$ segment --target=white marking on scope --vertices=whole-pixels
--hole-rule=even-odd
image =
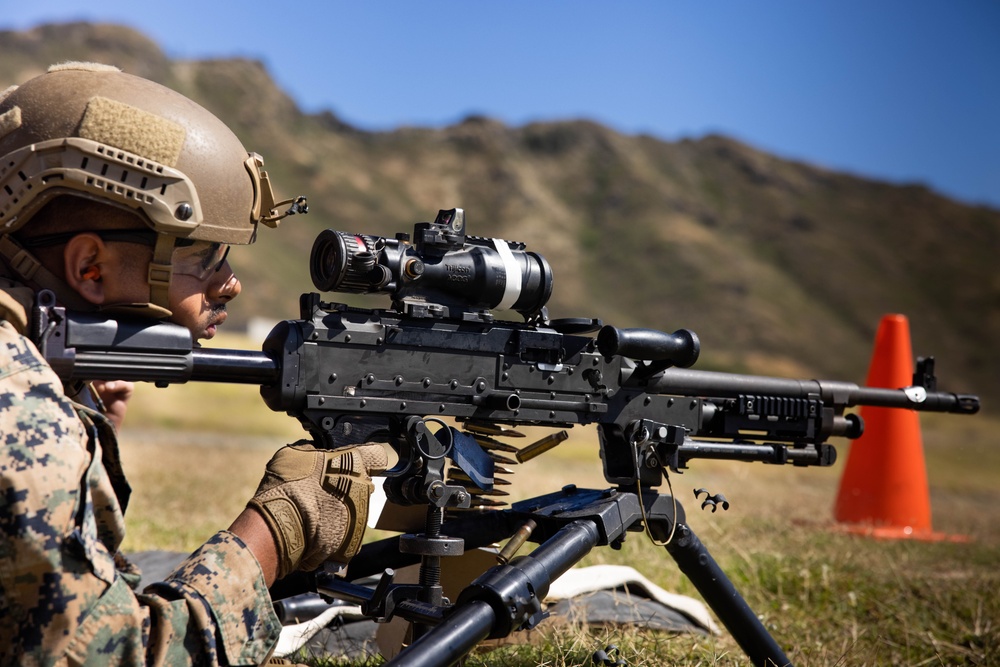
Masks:
[[[521,288],[521,271],[513,254],[506,242],[501,239],[494,238],[493,243],[504,264],[506,277],[504,294],[502,299],[494,308],[501,310],[510,310],[520,296]]]

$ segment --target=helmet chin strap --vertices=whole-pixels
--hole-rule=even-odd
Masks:
[[[150,288],[150,303],[145,305],[152,309],[156,309],[163,314],[158,317],[165,318],[171,315],[169,307],[169,290],[172,277],[172,256],[175,246],[175,237],[160,233],[157,238],[154,248],[153,257],[149,265],[148,274],[148,281]]]

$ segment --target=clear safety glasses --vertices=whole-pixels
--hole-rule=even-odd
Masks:
[[[172,257],[172,267],[175,274],[192,276],[201,281],[207,280],[215,273],[219,272],[225,263],[231,246],[217,242],[197,241],[190,245],[181,245],[185,242],[180,239]]]

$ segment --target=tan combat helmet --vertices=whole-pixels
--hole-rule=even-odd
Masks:
[[[48,72],[0,94],[0,258],[17,277],[36,287],[53,289],[61,298],[69,290],[10,235],[23,228],[46,202],[60,195],[78,196],[137,212],[158,235],[150,268],[151,304],[167,310],[172,252],[178,239],[245,245],[254,241],[258,222],[273,227],[287,214],[303,210],[298,199],[286,213],[277,213],[275,208],[291,202],[276,203],[260,155],[248,153],[234,133],[214,115],[177,92],[150,81],[124,73],[114,67],[91,63],[67,63],[51,67]]]

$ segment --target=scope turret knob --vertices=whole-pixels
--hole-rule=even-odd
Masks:
[[[361,251],[352,256],[350,260],[351,264],[351,269],[356,271],[360,274],[364,274],[370,272],[375,265],[376,261],[374,254],[368,251]]]
[[[404,275],[411,280],[415,280],[420,278],[424,274],[425,268],[424,262],[419,259],[414,258],[406,261],[404,268]]]

